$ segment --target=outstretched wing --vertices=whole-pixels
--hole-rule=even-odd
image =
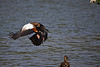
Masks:
[[[39,32],[33,35],[33,36],[29,38],[34,45],[38,46],[44,42],[47,38],[47,33],[46,32],[42,33],[44,32]]]
[[[21,30],[15,33],[11,32],[10,34],[11,38],[15,40],[19,38],[20,37],[28,35],[34,32],[38,32],[37,31],[34,25],[33,25],[29,23],[25,25],[24,25]]]
[[[23,31],[21,31],[15,32],[17,33],[10,32],[9,35],[11,38],[15,40],[19,38],[20,37],[28,35],[33,33],[34,31],[31,29]]]
[[[43,38],[41,34],[42,33],[37,33],[35,34],[31,37],[29,38],[34,45],[38,46],[43,42],[42,38]]]

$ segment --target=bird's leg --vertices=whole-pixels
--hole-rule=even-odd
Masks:
[[[39,40],[40,36],[37,34],[38,35],[36,35]]]

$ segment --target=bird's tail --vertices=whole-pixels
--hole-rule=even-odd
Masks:
[[[19,31],[16,33],[10,32],[9,35],[11,38],[15,40],[19,38],[21,35],[20,36],[21,32]]]

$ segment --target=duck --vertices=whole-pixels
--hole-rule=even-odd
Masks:
[[[68,57],[68,56],[65,55],[64,58],[64,62],[61,63],[60,67],[70,67],[70,63],[67,61]]]
[[[46,27],[40,23],[35,22],[31,22],[31,23],[26,24],[17,32],[16,33],[12,32],[9,33],[10,39],[11,37],[14,41],[15,40],[21,37],[29,35],[33,33],[36,33],[31,37],[29,38],[34,45],[38,46],[42,43],[47,39],[48,29],[44,28]]]

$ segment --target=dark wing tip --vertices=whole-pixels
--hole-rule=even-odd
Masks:
[[[9,37],[15,40],[19,38],[20,34],[19,36],[18,31],[17,33],[9,32],[9,34],[7,35],[11,36]]]
[[[48,33],[46,32],[44,36],[44,41],[46,41],[48,37]]]
[[[11,38],[15,40],[17,39],[15,38],[14,37],[14,33],[13,32],[9,32],[8,36],[9,34],[9,38]]]

